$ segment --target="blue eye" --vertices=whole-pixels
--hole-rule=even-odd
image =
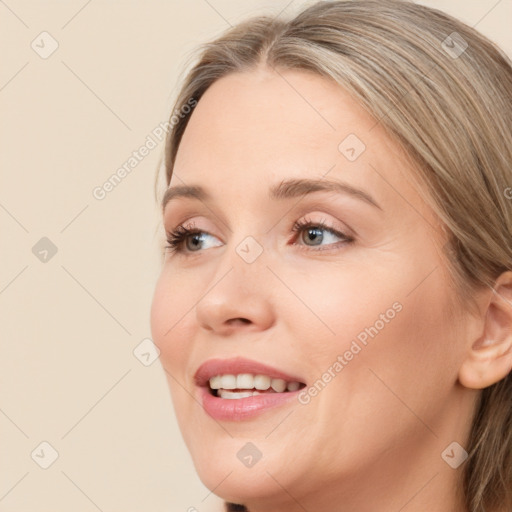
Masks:
[[[207,232],[199,230],[193,226],[187,227],[180,225],[173,231],[167,234],[167,242],[169,245],[165,247],[172,252],[182,253],[183,252],[199,252],[199,250],[203,248],[200,244],[204,243],[206,237],[211,236]],[[186,250],[182,249],[184,244],[186,246]],[[222,244],[217,244],[217,246]]]
[[[354,242],[353,238],[329,226],[322,221],[318,222],[315,222],[308,220],[295,221],[292,231],[299,233],[299,238],[304,241],[307,247],[320,247],[324,241],[328,241],[334,239],[334,242],[323,244],[328,246],[332,245],[336,242],[336,238],[341,240],[346,243]]]
[[[307,220],[303,220],[294,222],[292,231],[299,234],[299,238],[306,243],[302,244],[295,243],[292,245],[304,245],[309,248],[328,246],[336,244],[337,239],[343,243],[350,243],[354,241],[353,238],[329,226],[323,222],[315,222]],[[211,234],[196,228],[194,225],[188,226],[181,225],[171,232],[167,233],[167,244],[166,248],[172,252],[185,254],[190,253],[199,252],[203,249],[208,249],[204,245],[208,240],[209,237],[214,238]],[[213,248],[223,244],[219,242],[211,245]],[[314,250],[324,250],[322,249],[311,249]],[[323,243],[327,241],[331,243]]]

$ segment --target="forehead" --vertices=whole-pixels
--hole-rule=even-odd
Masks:
[[[309,72],[290,70],[276,72],[265,67],[247,72],[230,74],[220,79],[210,86],[196,106],[183,136],[177,155],[171,184],[201,184],[206,188],[236,197],[243,190],[249,204],[252,195],[266,194],[270,185],[289,177],[339,179],[372,192],[380,204],[387,205],[390,210],[398,210],[397,196],[402,195],[417,203],[421,198],[409,183],[410,171],[403,152],[369,113],[354,100],[347,91],[333,81]]]
[[[266,68],[260,68],[249,72],[233,73],[222,78],[208,88],[193,112],[180,147],[183,154],[191,144],[197,157],[207,145],[211,155],[238,160],[256,159],[260,162],[268,157],[277,158],[284,155],[289,157],[293,153],[304,157],[312,151],[323,150],[333,157],[339,156],[338,145],[348,134],[353,133],[373,145],[378,137],[378,129],[369,137],[369,131],[375,124],[375,120],[360,107],[355,102],[341,87],[329,80],[312,73],[300,71],[283,71],[275,72]],[[219,151],[211,152],[216,146]]]

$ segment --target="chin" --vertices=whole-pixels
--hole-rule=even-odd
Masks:
[[[242,504],[248,502],[271,500],[274,495],[278,494],[279,487],[266,471],[264,465],[259,468],[246,469],[234,468],[228,464],[207,464],[203,466],[196,466],[197,472],[203,484],[214,493],[225,501]],[[276,476],[281,483],[282,480],[282,470],[274,468],[268,472]]]
[[[283,462],[289,460],[285,453],[280,452],[275,444],[264,440],[252,442],[242,438],[231,438],[226,433],[226,438],[210,444],[206,444],[204,438],[190,447],[195,468],[203,484],[218,496],[227,501],[238,503],[248,501],[268,499],[281,490],[275,479],[285,486],[290,486],[295,477],[291,472],[288,464]]]

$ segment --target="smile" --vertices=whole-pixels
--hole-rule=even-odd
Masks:
[[[260,395],[266,393],[280,393],[290,391],[296,391],[300,389],[302,383],[295,381],[288,382],[283,379],[273,378],[267,375],[256,375],[245,373],[237,375],[229,374],[212,377],[209,381],[209,385],[213,395],[226,399],[237,399]]]
[[[199,389],[200,399],[206,413],[217,420],[225,420],[238,421],[249,418],[286,403],[306,386],[302,379],[255,361],[242,358],[235,358],[226,360],[216,359],[208,361],[199,367],[195,375],[195,381]]]

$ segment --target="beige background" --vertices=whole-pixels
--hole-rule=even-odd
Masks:
[[[154,283],[158,275],[160,225],[153,193],[154,176],[164,144],[159,144],[101,201],[91,191],[104,183],[169,115],[180,73],[192,49],[246,16],[269,12],[289,15],[311,2],[283,0],[67,1],[0,0],[2,64],[0,71],[0,153],[1,157],[0,220],[2,255],[0,270],[1,359],[0,364],[0,512],[129,511],[218,511],[219,501],[199,482],[177,428],[164,375],[158,360],[147,367],[132,353],[143,339],[150,337],[149,312]],[[512,0],[434,1],[421,2],[447,11],[476,27],[512,54]],[[39,54],[51,50],[51,36],[38,36],[46,30],[58,44],[56,52],[44,59],[31,47],[32,40]],[[46,440],[59,454],[48,470],[39,465],[51,462],[51,449],[39,444]],[[45,236],[57,247],[57,254],[44,253]]]

